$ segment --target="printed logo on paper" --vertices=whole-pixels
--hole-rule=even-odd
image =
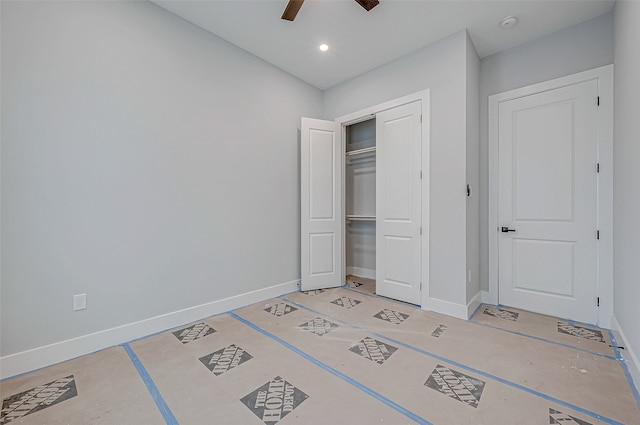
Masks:
[[[349,350],[366,358],[379,364],[382,364],[389,359],[392,354],[397,351],[396,347],[384,343],[370,337],[366,337],[353,346]]]
[[[511,321],[518,321],[519,313],[490,306],[486,306],[484,310],[483,309],[483,314]]]
[[[439,325],[431,334],[431,336],[438,338],[447,328],[447,326],[445,325]]]
[[[554,425],[552,424],[573,425],[592,425],[591,423],[578,419],[572,416],[568,415],[556,410],[549,408],[549,424]]]
[[[356,300],[349,297],[344,296],[330,302],[333,304],[344,307],[348,309],[349,309],[361,303],[363,301]]]
[[[424,385],[472,407],[477,408],[479,402],[485,385],[484,381],[480,380],[438,364],[431,373]]]
[[[173,332],[173,335],[180,341],[184,344],[194,341],[216,332],[216,330],[212,328],[204,322],[200,322],[184,329]]]
[[[399,312],[388,309],[384,309],[378,313],[373,316],[373,317],[387,321],[391,323],[397,324],[401,324],[405,320],[410,317],[409,315]]]
[[[319,336],[323,336],[329,332],[333,329],[337,328],[339,325],[322,318],[316,317],[316,318],[300,325],[299,328],[313,333]]]
[[[279,376],[262,386],[247,395],[240,400],[247,407],[263,422],[268,425],[274,425],[290,413],[309,397],[309,396],[299,389]]]
[[[6,424],[12,421],[55,405],[78,395],[74,377],[72,374],[68,376],[3,399],[2,408],[0,415],[0,424]]]
[[[279,317],[297,310],[297,308],[285,303],[280,303],[273,305],[263,310],[275,316]]]
[[[218,376],[240,365],[253,358],[249,353],[234,344],[212,353],[198,359],[215,375]]]
[[[606,341],[601,331],[596,329],[591,329],[584,327],[573,325],[563,322],[557,322],[557,328],[558,332],[585,339],[599,342],[606,343]]]

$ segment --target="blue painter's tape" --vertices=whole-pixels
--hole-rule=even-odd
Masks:
[[[614,351],[617,359],[622,368],[635,399],[637,405],[640,410],[640,395],[637,388],[634,384],[633,379],[627,365],[622,356],[621,352],[619,348],[617,348],[618,344],[614,335],[610,329],[609,334],[612,346],[614,347]]]
[[[157,387],[137,356],[128,343],[124,343],[123,346],[135,367],[161,413],[167,425],[177,425],[179,424],[175,417],[161,395]]]
[[[420,309],[421,307],[417,305],[408,303],[401,301],[389,298],[385,298],[385,301],[405,306],[411,308],[416,309]],[[353,289],[354,288],[344,287],[343,289],[369,297],[380,299],[380,297],[374,294],[371,294]]]
[[[577,347],[571,345],[558,342],[535,336],[511,330],[501,328],[483,323],[470,321],[468,322],[480,326],[482,326],[505,332],[536,340],[551,344],[556,345],[575,350],[587,353],[594,356],[605,358],[611,360],[618,360],[614,356],[603,354]]]
[[[268,337],[284,346],[319,367],[350,384],[378,400],[419,424],[428,425],[433,425],[423,418],[387,398],[373,390],[367,387],[350,377],[311,356],[289,343],[230,311],[229,315],[260,333]]]
[[[480,303],[476,308],[472,314],[471,315],[469,319],[470,320],[475,316],[480,309],[482,307],[486,305],[484,303]]]
[[[497,376],[463,364],[439,355],[427,351],[379,333],[367,329],[373,335],[404,347],[411,350],[468,371],[477,375],[485,377],[508,386],[528,393],[551,402],[567,407],[583,414],[597,419],[611,425],[625,425],[613,419],[609,418],[559,399]],[[366,329],[365,328],[349,324],[324,313],[319,312],[290,300],[284,299],[302,309],[324,316],[342,323],[356,329]]]

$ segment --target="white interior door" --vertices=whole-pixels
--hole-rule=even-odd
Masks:
[[[421,101],[411,103],[376,113],[376,285],[377,294],[419,305],[421,301],[421,141]]]
[[[499,248],[499,303],[541,313],[588,323],[596,323],[598,319],[597,298],[597,141],[597,82],[592,80],[500,103],[498,131],[499,167]]]
[[[301,290],[308,290],[340,286],[345,282],[342,270],[342,231],[344,220],[342,205],[342,147],[336,122],[306,118],[302,118],[301,129]]]

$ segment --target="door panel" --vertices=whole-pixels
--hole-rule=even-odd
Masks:
[[[499,230],[499,303],[587,323],[596,323],[598,316],[596,303],[597,291],[597,169],[597,82],[589,81],[504,102],[499,105]],[[506,233],[501,231],[503,225],[516,231]]]
[[[309,128],[309,187],[310,219],[315,220],[322,219],[333,220],[335,217],[335,208],[334,201],[336,197],[334,177],[336,169],[335,165],[336,149],[334,141],[335,133],[331,131]]]
[[[341,143],[334,121],[325,121],[307,118],[302,118],[301,129],[301,290],[308,290],[339,286],[343,285],[342,266],[342,236],[343,220],[341,187],[342,177],[342,166]]]
[[[377,195],[376,202],[376,292],[380,295],[420,305],[421,299],[420,281],[421,277],[421,178],[421,102],[414,102],[381,112],[376,115],[376,143],[377,147],[376,180]]]
[[[574,106],[573,101],[565,101],[557,103],[514,111],[513,117],[515,133],[513,139],[513,153],[514,161],[513,172],[515,207],[515,220],[542,220],[557,221],[573,219],[574,191],[574,155],[573,120]]]
[[[535,292],[569,296],[574,296],[575,242],[515,239],[513,242],[514,258],[516,262],[514,269],[515,273],[513,287],[520,290],[527,290]],[[537,266],[544,263],[544,268]],[[530,261],[533,257],[537,261]]]

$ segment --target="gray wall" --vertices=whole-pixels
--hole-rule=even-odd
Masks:
[[[494,94],[568,75],[613,63],[614,39],[613,17],[611,13],[602,16],[511,49],[483,58],[480,63],[480,233],[480,243],[481,285],[483,290],[488,290],[488,206],[488,196],[488,96]]]
[[[324,118],[331,119],[425,89],[431,89],[430,227],[430,296],[438,299],[466,305],[466,189],[466,59],[467,35],[465,30],[453,35],[339,85],[324,91]]]
[[[299,181],[297,129],[300,117],[322,115],[322,92],[148,2],[1,2],[2,9],[2,129],[1,188],[2,208],[1,355],[7,355],[274,285],[299,279]],[[72,313],[72,294],[87,292],[88,310]]]
[[[638,185],[640,181],[640,168],[638,164],[640,157],[640,124],[639,115],[640,83],[638,79],[640,75],[640,55],[638,45],[640,38],[640,3],[633,1],[617,1],[614,12],[615,16],[614,122],[614,315],[625,334],[630,350],[636,355],[636,361],[640,360],[640,315],[637,310],[640,299],[640,199]],[[640,382],[636,381],[638,387]]]

